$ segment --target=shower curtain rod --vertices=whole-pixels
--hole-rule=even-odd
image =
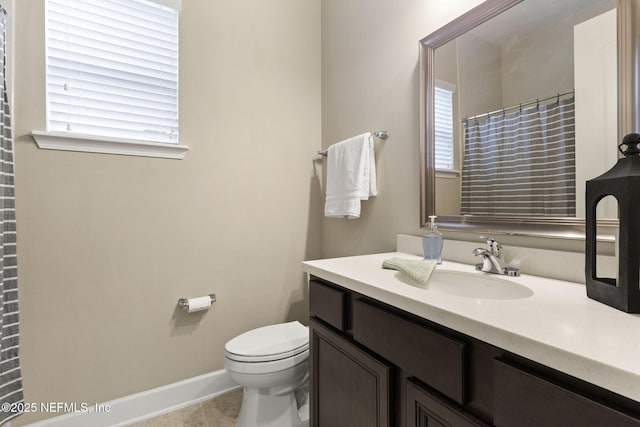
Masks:
[[[574,94],[575,90],[571,90],[563,93],[559,93],[555,95],[540,99],[536,99],[535,101],[531,101],[511,106],[512,107],[506,107],[493,111],[487,113],[483,113],[468,117],[461,120],[463,122],[470,120],[477,119],[482,117],[494,115],[498,113],[504,113],[508,110],[517,109],[517,108],[522,109],[522,107],[534,104],[539,104],[541,102],[553,99],[558,99],[558,102],[560,97],[565,96],[570,94]]]

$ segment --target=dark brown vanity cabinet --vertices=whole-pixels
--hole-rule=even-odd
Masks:
[[[452,335],[443,333],[415,321],[374,301],[320,279],[314,278],[310,282],[310,315],[311,425],[315,427],[374,427],[410,425],[415,426],[487,426],[482,421],[466,411],[462,405],[467,401],[467,357],[468,344]]]
[[[640,427],[640,403],[631,400],[491,345],[323,280],[312,276],[310,283],[310,361],[311,427],[382,427],[386,426],[429,427],[436,426],[459,427],[524,427],[528,426],[553,427]]]

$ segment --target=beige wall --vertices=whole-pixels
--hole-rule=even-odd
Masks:
[[[496,110],[504,106],[502,102],[503,94],[503,84],[501,70],[503,59],[499,48],[476,37],[471,36],[461,37],[458,46],[460,83],[461,101],[460,116],[464,118]]]
[[[573,26],[562,21],[538,31],[530,33],[525,36],[505,45],[502,50],[502,106],[507,107],[569,91],[574,89],[573,71],[574,67],[573,40]]]
[[[420,195],[419,184],[418,41],[465,11],[478,4],[480,0],[449,1],[443,0],[405,0],[400,2],[385,0],[322,0],[322,147],[366,130],[389,130],[390,138],[385,142],[376,141],[377,174],[379,195],[362,204],[362,215],[358,220],[324,219],[323,238],[323,256],[337,256],[395,250],[395,241],[397,233],[420,234],[419,203]]]
[[[16,1],[16,92],[15,117],[21,329],[21,355],[26,402],[101,402],[223,368],[224,342],[241,332],[261,325],[306,317],[306,282],[299,263],[320,256],[320,168],[312,159],[321,145],[320,74],[320,2],[291,0],[211,2],[202,0],[184,0],[180,21],[180,102],[181,141],[192,148],[183,161],[39,150],[28,135],[31,130],[45,130],[43,0]],[[215,291],[219,300],[209,312],[187,315],[175,309],[177,298],[203,295]],[[22,415],[15,424],[22,425],[45,415]]]

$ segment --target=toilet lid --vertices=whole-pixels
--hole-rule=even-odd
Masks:
[[[293,356],[302,352],[308,349],[309,337],[308,328],[297,321],[267,326],[251,330],[240,335],[232,339],[226,343],[225,348],[227,355],[230,359],[242,361],[266,361],[277,360]]]

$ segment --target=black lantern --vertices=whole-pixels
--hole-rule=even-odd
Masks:
[[[586,261],[585,265],[587,296],[598,301],[629,313],[640,313],[640,133],[626,135],[618,148],[624,156],[608,171],[602,175],[586,182]],[[614,196],[618,203],[619,215],[619,230],[618,279],[596,277],[596,239],[597,229],[596,206],[605,196]]]

